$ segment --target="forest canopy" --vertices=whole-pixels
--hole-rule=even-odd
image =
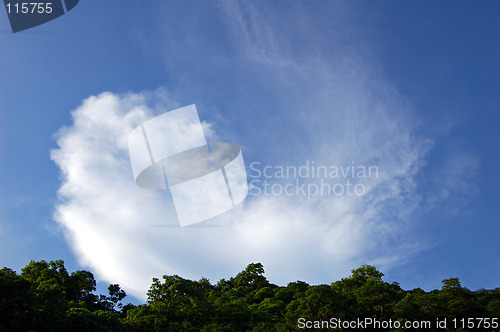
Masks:
[[[421,289],[403,290],[397,282],[389,283],[383,280],[384,274],[371,265],[363,265],[353,270],[350,276],[330,284],[310,285],[303,281],[290,282],[287,286],[280,286],[270,283],[264,275],[264,269],[261,263],[250,263],[244,270],[227,280],[223,278],[215,284],[204,278],[196,281],[185,279],[177,275],[164,275],[161,279],[153,278],[151,287],[147,293],[147,303],[141,305],[123,304],[126,294],[117,284],[109,284],[107,296],[95,294],[96,282],[91,272],[83,270],[68,273],[62,260],[49,261],[32,261],[18,273],[6,267],[0,270],[0,331],[291,331],[304,329],[321,330],[314,322],[346,322],[364,319],[381,322],[396,322],[402,326],[405,322],[444,321],[459,323],[472,318],[486,318],[480,322],[489,324],[492,329],[500,316],[500,287],[490,290],[472,291],[462,286],[458,278],[443,279],[441,289],[428,292]],[[328,326],[332,330],[343,325]]]

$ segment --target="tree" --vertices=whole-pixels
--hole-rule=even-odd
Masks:
[[[447,315],[449,319],[458,318],[467,318],[473,316],[480,317],[482,312],[484,313],[479,304],[476,300],[473,294],[469,289],[462,287],[458,278],[451,278],[442,280],[443,286],[440,295],[447,304]]]
[[[34,299],[32,293],[30,292],[31,286],[29,282],[17,274],[16,272],[9,268],[4,268],[0,270],[0,331],[15,331],[30,330],[31,318],[34,314],[32,306]]]
[[[343,319],[347,316],[349,308],[348,309],[346,296],[338,292],[329,285],[319,285],[309,287],[301,296],[297,296],[287,307],[286,318],[288,328],[293,328],[297,326],[297,322],[299,318],[303,318],[307,320],[322,320],[326,321],[332,318],[339,318]]]
[[[135,328],[140,328],[138,322],[143,322],[153,329],[175,331],[198,331],[212,318],[214,310],[213,306],[208,300],[208,295],[212,287],[206,278],[199,281],[193,281],[182,278],[176,275],[172,276],[163,275],[163,283],[158,279],[154,278],[148,294],[148,307],[140,306],[127,312],[127,317],[126,321]]]
[[[110,285],[110,294],[102,303],[99,297],[94,294],[96,283],[92,273],[82,270],[69,274],[62,260],[50,261],[32,261],[22,269],[20,275],[7,268],[0,270],[0,330],[15,331],[104,331],[121,330],[122,326],[119,315],[113,307],[127,295],[117,285]]]
[[[109,296],[100,295],[98,303],[99,308],[110,311],[114,311],[116,308],[121,309],[124,305],[120,302],[127,296],[125,291],[122,290],[118,284],[111,284],[108,288]]]
[[[95,302],[96,302],[97,298],[92,292],[96,290],[96,282],[92,273],[88,271],[77,271],[73,272],[66,278],[64,283],[66,291],[67,299],[70,301],[80,302],[84,302],[88,305],[90,305]]]

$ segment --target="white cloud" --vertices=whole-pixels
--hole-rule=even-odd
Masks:
[[[312,202],[300,197],[286,197],[260,196],[247,199],[243,205],[211,221],[204,227],[178,228],[175,212],[164,191],[145,190],[135,185],[128,156],[127,137],[134,127],[161,111],[150,106],[157,99],[164,96],[164,91],[158,93],[117,95],[105,93],[86,99],[82,105],[72,113],[74,125],[60,130],[58,142],[59,148],[51,152],[52,158],[60,168],[63,176],[55,218],[65,229],[67,238],[82,263],[96,271],[98,277],[110,282],[118,282],[129,292],[140,297],[144,296],[152,278],[164,274],[177,274],[194,278],[207,276],[215,280],[234,274],[250,262],[261,261],[265,266],[272,281],[283,283],[299,278],[323,283],[345,272],[359,261],[371,257],[367,253],[385,242],[386,238],[399,231],[390,221],[382,221],[386,202],[399,199],[406,183],[397,178],[411,178],[413,174],[404,163],[414,163],[413,157],[404,156],[404,161],[393,161],[390,169],[382,170],[382,178],[366,183],[370,191],[378,194],[361,198],[353,197],[321,197]],[[208,227],[215,224],[226,227]]]

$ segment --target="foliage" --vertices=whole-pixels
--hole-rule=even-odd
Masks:
[[[283,287],[272,284],[264,277],[264,269],[261,263],[249,264],[244,270],[228,280],[222,279],[213,286],[205,277],[195,282],[178,276],[163,276],[161,280],[154,278],[149,291],[147,303],[142,305],[121,304],[127,294],[116,283],[109,286],[109,295],[95,295],[96,282],[91,272],[79,271],[68,273],[62,260],[48,262],[43,261],[31,261],[19,274],[8,268],[0,269],[0,331],[264,331],[299,331],[298,324],[299,317],[310,321],[325,321],[335,318],[343,321],[370,318],[380,320],[407,321],[484,317],[498,318],[500,314],[500,289],[471,291],[463,287],[458,278],[445,279],[441,290],[426,292],[419,288],[408,291],[402,290],[398,283],[383,282],[383,274],[373,266],[365,265],[353,270],[351,276],[327,285],[310,285],[302,281],[292,282]]]
[[[113,331],[121,329],[122,325],[121,320],[122,313],[114,309],[115,305],[121,305],[120,301],[127,295],[118,285],[110,285],[110,296],[97,296],[93,293],[96,288],[96,282],[92,273],[87,271],[77,271],[69,274],[65,268],[62,260],[46,262],[42,260],[37,262],[31,261],[19,274],[8,268],[0,269],[0,331]]]

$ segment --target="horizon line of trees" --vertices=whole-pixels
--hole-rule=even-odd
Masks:
[[[335,318],[344,321],[371,318],[381,321],[435,321],[439,319],[483,318],[500,319],[500,287],[490,290],[483,289],[475,291],[462,287],[458,278],[443,279],[441,290],[426,292],[422,289],[402,290],[398,282],[388,283],[381,278],[385,276],[372,265],[364,265],[352,270],[350,276],[330,284],[310,285],[302,281],[291,282],[286,286],[278,286],[269,282],[264,276],[264,269],[261,263],[252,263],[234,277],[223,279],[213,285],[205,277],[195,282],[176,275],[164,275],[162,280],[154,278],[147,294],[147,303],[141,305],[123,304],[126,294],[117,283],[108,287],[109,295],[96,295],[96,282],[92,273],[84,270],[68,273],[62,260],[49,261],[32,261],[18,273],[6,267],[0,270],[0,331],[291,331],[302,330],[298,324],[299,318],[310,321],[325,321]]]

